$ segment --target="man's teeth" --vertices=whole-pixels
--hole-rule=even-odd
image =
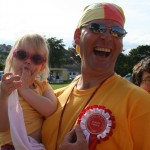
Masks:
[[[106,52],[110,52],[110,49],[102,48],[97,48],[94,50],[99,51]]]

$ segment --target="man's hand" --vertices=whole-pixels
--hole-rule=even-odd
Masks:
[[[78,125],[76,125],[75,129],[71,130],[64,138],[63,141],[60,146],[60,150],[88,150],[88,144],[82,131],[81,127]]]

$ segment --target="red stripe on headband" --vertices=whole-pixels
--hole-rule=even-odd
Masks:
[[[105,3],[103,4],[104,10],[104,18],[106,19],[110,19],[114,20],[118,22],[123,26],[124,26],[124,15],[119,9],[116,5],[108,4],[109,3]]]

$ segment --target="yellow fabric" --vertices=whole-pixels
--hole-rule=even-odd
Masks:
[[[123,28],[125,22],[125,18],[124,13],[121,7],[115,4],[111,3],[106,3],[102,2],[100,3],[95,3],[88,6],[86,6],[80,19],[78,23],[77,28],[79,28],[84,24],[89,22],[93,20],[100,19],[110,19],[116,21],[121,24]]]
[[[150,123],[150,95],[142,89],[136,86],[117,75],[115,75],[110,78],[104,82],[104,83],[99,89],[91,101],[88,105],[89,106],[97,104],[104,106],[112,111],[113,116],[114,114],[116,127],[113,131],[113,135],[107,141],[103,141],[97,145],[96,150],[146,150],[150,149],[150,141],[149,143],[150,135],[150,129],[149,131]],[[61,143],[63,138],[66,134],[73,126],[77,119],[80,112],[95,89],[96,87],[90,88],[92,89],[84,90],[80,91],[75,88],[73,92],[70,97],[71,99],[68,104],[66,108],[64,113],[60,132],[57,139],[58,126],[59,126],[60,113],[62,112],[62,109],[71,89],[76,83],[72,83],[69,88],[65,88],[55,91],[57,96],[59,100],[59,105],[57,111],[51,116],[47,118],[44,122],[42,130],[42,140],[45,145],[47,150],[56,150],[56,141],[58,142],[57,148],[60,143]]]
[[[20,96],[19,97],[20,104],[21,106],[23,111],[25,124],[27,131],[28,135],[37,130],[38,129],[40,129],[42,125],[43,121],[43,117],[32,107]],[[47,89],[49,85],[50,86],[46,81],[40,82],[36,80],[34,83],[35,87],[34,91],[40,95],[42,95],[46,89]],[[4,145],[5,144],[10,143],[11,141],[10,131],[6,131],[8,132],[0,132],[0,146]]]
[[[80,27],[88,22],[90,22],[90,21],[103,18],[104,20],[104,13],[103,9],[95,9],[91,11],[89,12],[91,13],[87,12],[89,13],[84,13],[80,21],[79,22],[77,27],[80,28]]]

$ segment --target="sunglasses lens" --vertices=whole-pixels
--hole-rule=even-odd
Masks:
[[[114,37],[121,37],[125,36],[126,32],[123,28],[117,27],[112,27],[111,31],[111,35]]]
[[[18,50],[17,52],[16,50],[16,57],[21,60],[24,60],[28,57],[26,51],[22,50]]]
[[[31,58],[34,63],[34,64],[38,65],[43,63],[45,60],[41,55],[37,54],[36,54],[31,57],[33,58]]]
[[[91,23],[89,29],[95,33],[102,33],[106,32],[107,29],[106,28],[104,25],[96,23]]]
[[[89,28],[92,32],[97,33],[105,33],[107,31],[107,27],[105,25],[97,23],[91,23],[89,26]],[[123,28],[117,27],[112,27],[110,31],[110,34],[114,37],[122,37],[126,35],[127,33]]]
[[[17,50],[13,53],[13,57],[14,56],[20,60],[25,60],[29,58],[30,58],[32,62],[36,65],[39,65],[43,63],[44,61],[45,63],[45,58],[42,56],[38,54],[31,55],[31,57],[25,50],[19,49],[21,50]]]

